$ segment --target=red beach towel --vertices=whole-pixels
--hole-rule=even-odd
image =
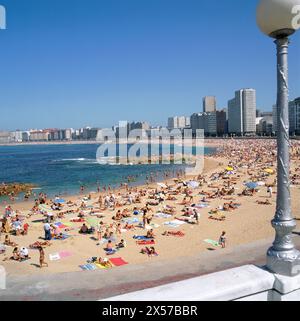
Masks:
[[[109,261],[115,266],[120,266],[128,264],[129,263],[125,261],[120,257],[118,258],[111,258]]]
[[[155,240],[140,240],[142,241],[137,241],[137,244],[140,245],[151,245],[155,244]]]

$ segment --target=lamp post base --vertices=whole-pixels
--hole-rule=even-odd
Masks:
[[[287,251],[277,251],[272,247],[268,250],[267,255],[267,267],[271,272],[282,275],[287,276],[295,276],[300,274],[300,253],[298,250],[294,249]]]

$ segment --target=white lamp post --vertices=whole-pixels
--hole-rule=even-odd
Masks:
[[[276,211],[272,224],[276,232],[276,236],[273,245],[267,252],[267,266],[271,271],[281,275],[292,276],[300,274],[300,252],[295,249],[291,236],[292,232],[296,225],[291,212],[290,181],[289,173],[290,169],[289,148],[289,142],[288,79],[288,49],[289,41],[288,37],[297,31],[300,27],[298,8],[300,12],[300,0],[260,0],[257,10],[257,23],[262,32],[268,36],[276,39],[275,41],[277,48],[277,106],[277,148],[278,154],[277,159],[278,163],[277,186],[278,184]]]

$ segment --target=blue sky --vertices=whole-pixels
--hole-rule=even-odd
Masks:
[[[227,101],[233,97],[235,90],[246,87],[257,89],[257,104],[263,110],[270,110],[276,98],[275,46],[271,40],[261,34],[256,25],[255,12],[257,1],[228,0],[224,1],[198,0],[0,0],[0,4],[5,6],[7,11],[7,31],[0,30],[0,129],[12,130],[17,129],[52,127],[111,126],[119,120],[146,120],[154,125],[166,123],[168,115],[188,115],[202,110],[202,96],[216,95],[219,109],[227,106]],[[290,98],[300,97],[300,32],[292,38],[290,50]]]

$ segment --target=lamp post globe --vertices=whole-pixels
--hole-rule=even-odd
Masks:
[[[292,238],[292,232],[296,226],[291,209],[290,179],[289,128],[289,104],[288,81],[288,55],[289,37],[300,28],[300,0],[260,0],[257,9],[257,24],[261,31],[268,36],[276,39],[275,42],[277,49],[277,188],[276,211],[274,219],[272,221],[272,225],[276,232],[275,239],[272,246],[267,250],[267,268],[273,272],[281,275],[290,276],[300,275],[300,253],[295,247]]]
[[[297,14],[300,9],[300,0],[260,0],[257,9],[257,24],[262,32],[268,36],[275,38],[287,37],[291,35],[300,28],[300,18],[297,19]]]

